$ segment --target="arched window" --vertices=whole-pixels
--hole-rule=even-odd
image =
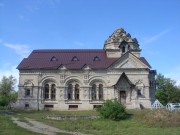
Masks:
[[[75,55],[72,59],[72,61],[79,61],[79,60]]]
[[[122,53],[125,53],[125,46],[123,46],[122,49]]]
[[[100,58],[97,56],[95,56],[94,59],[94,61],[100,61]]]
[[[79,85],[77,83],[75,86],[75,100],[79,100]]]
[[[99,100],[103,100],[103,85],[101,84],[99,84]]]
[[[143,98],[145,93],[144,92],[144,86],[143,82],[139,81],[135,84],[136,86],[137,96]]]
[[[51,87],[51,100],[55,100],[56,98],[56,88],[55,84],[52,84]]]
[[[56,98],[56,85],[51,83],[46,83],[44,87],[44,99],[47,100],[55,100]]]
[[[46,84],[45,87],[45,93],[44,97],[45,99],[49,99],[49,84]]]
[[[131,48],[129,44],[128,46],[128,50],[132,49]]]
[[[24,85],[24,91],[25,97],[29,97],[27,98],[33,97],[33,86],[34,86],[32,82],[29,80],[25,82]]]
[[[68,87],[68,100],[72,100],[72,98],[73,92],[72,94],[73,89],[73,85],[71,84],[69,84]]]
[[[96,84],[93,84],[92,87],[91,92],[92,100],[96,100]]]
[[[51,59],[51,61],[57,61],[58,60],[54,55]]]

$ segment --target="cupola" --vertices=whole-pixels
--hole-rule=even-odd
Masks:
[[[104,46],[104,50],[106,51],[107,57],[117,58],[122,56],[124,54],[129,51],[130,52],[137,56],[138,57],[140,57],[141,48],[140,50],[138,42],[136,38],[131,38],[131,35],[124,30],[125,29],[120,28],[116,30],[115,30],[111,36],[109,36],[109,38],[105,41]]]

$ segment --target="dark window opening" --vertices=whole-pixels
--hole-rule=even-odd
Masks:
[[[99,86],[99,100],[103,100],[103,85],[101,83]]]
[[[56,91],[55,84],[52,84],[51,89],[51,100],[55,100],[56,98]]]
[[[154,87],[155,83],[155,81],[149,81],[149,83],[150,87]]]
[[[130,50],[131,49],[129,44],[128,46],[128,50]]]
[[[138,97],[139,96],[143,95],[141,94],[141,90],[138,90],[137,93]]]
[[[49,85],[47,83],[45,86],[45,99],[49,99]]]
[[[26,94],[24,95],[29,96],[30,96],[30,89],[26,89]]]
[[[28,108],[29,106],[30,105],[26,103],[25,106],[25,108]]]
[[[54,105],[44,105],[44,108],[54,108]]]
[[[122,49],[122,53],[125,53],[125,46],[123,46]]]
[[[92,100],[96,100],[96,85],[94,84],[93,83],[91,92]]]
[[[68,89],[68,100],[72,100],[73,88],[72,84],[69,84]]]
[[[78,105],[69,105],[69,110],[78,110]]]
[[[75,86],[75,100],[79,100],[79,85],[77,83]]]
[[[93,109],[101,108],[103,106],[101,105],[93,105]]]

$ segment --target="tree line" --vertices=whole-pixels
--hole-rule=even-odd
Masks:
[[[166,105],[168,103],[180,103],[180,87],[176,85],[176,81],[173,80],[169,78],[167,78],[163,75],[162,74],[158,74],[156,77],[156,91],[155,95],[158,100],[164,105]]]

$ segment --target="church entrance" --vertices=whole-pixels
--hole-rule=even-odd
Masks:
[[[127,103],[126,102],[126,92],[124,91],[120,91],[120,102],[123,104]]]

